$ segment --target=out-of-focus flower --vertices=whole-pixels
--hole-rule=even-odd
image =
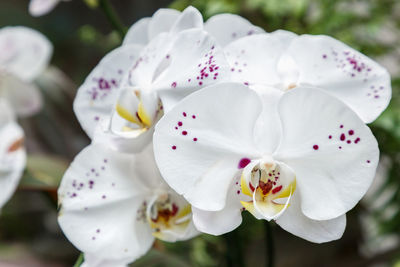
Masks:
[[[147,252],[152,245],[155,238],[170,242],[189,239],[198,233],[193,225],[190,205],[165,184],[159,172],[154,160],[152,145],[147,146],[140,154],[125,154],[108,149],[104,146],[94,143],[82,151],[75,159],[66,173],[59,189],[59,201],[60,207],[59,222],[68,239],[79,249],[85,253],[85,266],[122,266],[135,260]]]
[[[226,55],[231,67],[232,78],[236,81],[241,82],[253,88],[269,85],[279,89],[283,92],[303,85],[317,87],[338,98],[349,106],[367,123],[374,121],[388,105],[391,98],[391,89],[390,76],[387,70],[369,58],[339,41],[327,36],[297,35],[293,33],[284,31],[277,31],[269,34],[260,34],[242,38],[232,43],[225,48]]]
[[[197,13],[195,20],[192,20],[192,27],[203,28],[215,38],[220,46],[224,46],[242,37],[265,32],[264,30],[258,27],[253,25],[245,19],[235,14],[219,14],[212,17],[203,24],[202,16],[195,8],[189,7],[190,11]],[[181,15],[182,13],[174,9],[160,9],[151,17],[143,18],[131,26],[124,39],[123,45],[131,44],[146,45],[155,37],[159,34],[165,32],[169,32],[175,25],[178,20],[182,20]],[[189,19],[186,23],[190,22]]]
[[[26,162],[26,153],[23,146],[24,136],[23,131],[20,126],[16,123],[14,114],[11,108],[5,99],[0,98],[0,209],[7,202],[14,192],[22,175]]]
[[[103,134],[98,135],[100,140],[106,138],[112,146],[125,151],[139,151],[150,141],[155,124],[165,111],[169,110],[176,102],[193,92],[205,86],[225,80],[229,72],[229,67],[222,50],[211,35],[201,29],[201,15],[193,8],[188,7],[181,15],[169,32],[162,32],[155,37],[144,48],[137,44],[124,45],[108,54],[90,74],[83,85],[79,89],[74,104],[74,110],[83,128],[90,137],[92,137],[99,122],[101,126],[97,130]]]
[[[32,29],[18,26],[19,27],[7,27],[0,29],[0,49],[2,52],[0,55],[0,97],[6,98],[10,103],[12,107],[16,112],[18,116],[26,116],[31,115],[41,109],[42,101],[41,95],[37,87],[33,84],[33,80],[46,68],[50,60],[52,52],[52,46],[48,39],[40,33]]]
[[[48,13],[55,8],[56,5],[62,1],[71,1],[69,0],[31,0],[29,4],[29,12],[31,15],[36,17],[44,15]]]
[[[340,238],[345,228],[345,213],[355,206],[368,189],[374,177],[379,155],[377,143],[370,130],[358,116],[341,101],[318,89],[301,86],[281,96],[276,90],[268,89],[261,95],[243,85],[227,83],[208,87],[185,98],[160,120],[156,127],[154,137],[154,148],[156,160],[162,174],[168,184],[192,204],[194,223],[199,230],[211,234],[221,234],[231,231],[241,223],[241,211],[243,207],[259,219],[273,220],[287,231],[312,242],[325,242]]]

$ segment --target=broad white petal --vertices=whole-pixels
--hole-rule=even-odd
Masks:
[[[18,26],[16,27],[5,27],[0,30],[0,50],[2,51],[2,55],[0,55],[0,69],[3,69],[26,81],[31,81],[37,77],[47,66],[51,57],[53,48],[50,42],[44,35],[37,31],[26,27]]]
[[[203,27],[203,19],[201,13],[195,8],[191,6],[189,6],[182,12],[171,28],[170,34],[175,34],[187,29],[196,28],[202,29]]]
[[[82,86],[78,90],[74,103],[74,110],[81,125],[90,138],[92,135],[99,121],[105,116],[109,116],[113,110],[116,99],[118,97],[121,84],[124,75],[128,75],[128,71],[137,58],[142,48],[137,45],[127,45],[118,48],[112,51],[103,58],[86,79]]]
[[[346,224],[346,215],[342,215],[336,218],[329,220],[317,221],[319,220],[313,220],[307,217],[302,213],[301,208],[300,202],[301,200],[299,196],[300,192],[296,191],[293,196],[288,207],[282,215],[277,219],[276,218],[276,223],[282,227],[285,230],[295,235],[311,242],[318,243],[322,243],[331,241],[336,240],[341,238],[344,232]]]
[[[298,36],[298,35],[292,32],[284,30],[278,30],[274,31],[269,34],[275,37],[273,38],[277,38],[281,41],[281,45],[287,47],[291,44],[291,42],[297,38]]]
[[[224,209],[228,189],[235,174],[241,167],[238,166],[241,158],[251,158],[257,155],[257,150],[253,142],[254,132],[254,123],[261,111],[261,103],[256,93],[239,84],[223,83],[216,85],[210,86],[189,96],[183,100],[162,118],[156,126],[154,137],[154,148],[156,161],[164,178],[171,187],[186,198],[192,205],[200,209],[212,211]]]
[[[43,104],[43,101],[41,93],[39,89],[35,84],[28,82],[22,80],[16,76],[11,74],[0,74],[0,97],[6,98],[10,103],[18,116],[25,117],[33,115],[38,112],[39,112]]]
[[[129,29],[125,36],[123,42],[122,46],[123,45],[135,44],[145,46],[149,42],[148,29],[151,18],[142,18],[133,24]]]
[[[60,212],[59,217],[59,223],[67,237],[78,249],[88,254],[95,255],[97,259],[107,261],[126,260],[133,261],[145,253],[151,246],[154,239],[149,226],[143,215],[144,203],[151,195],[149,187],[146,185],[148,176],[140,177],[140,170],[146,168],[138,157],[115,152],[97,144],[85,148],[75,159],[65,174],[59,189]]]
[[[256,85],[275,85],[281,83],[281,78],[278,73],[277,66],[281,56],[285,52],[285,48],[279,38],[270,34],[259,34],[242,38],[228,45],[224,50],[229,63],[231,67],[232,80],[244,83],[252,87]]]
[[[149,40],[151,40],[155,38],[158,34],[162,33],[169,32],[172,27],[181,14],[182,13],[174,9],[172,9],[163,8],[156,11],[153,15],[149,23],[148,28],[148,36]]]
[[[246,36],[261,33],[265,31],[259,27],[252,25],[249,21],[244,18],[234,14],[219,14],[214,16],[207,20],[204,26],[206,31],[210,33],[214,38],[216,38],[219,45],[224,46],[238,39]]]
[[[159,96],[162,101],[165,112],[168,112],[171,108],[174,105],[184,97],[197,90],[203,87],[223,81],[229,80],[229,67],[222,50],[216,43],[215,39],[204,31],[199,29],[190,29],[180,33],[174,41],[167,55],[164,56],[169,62],[164,71],[160,73],[154,81],[153,88],[159,92]]]
[[[229,232],[234,230],[241,224],[242,220],[241,212],[243,207],[239,201],[244,199],[241,191],[239,179],[234,179],[231,184],[228,190],[227,198],[225,207],[221,210],[217,211],[209,211],[198,209],[192,206],[193,220],[195,225],[198,230],[204,233],[215,235],[221,235]]]
[[[8,201],[16,189],[25,167],[26,161],[26,153],[23,147],[23,140],[24,136],[23,131],[19,125],[14,122],[12,112],[9,107],[4,101],[0,100],[0,209]]]
[[[391,97],[391,88],[390,77],[387,70],[369,58],[341,42],[330,37],[326,36],[319,36],[303,35],[293,40],[288,51],[296,62],[300,70],[299,83],[308,84],[321,88],[345,102],[348,105],[367,123],[374,121],[387,106]]]
[[[358,116],[344,103],[321,90],[303,87],[299,87],[285,94],[281,99],[278,107],[282,125],[282,139],[279,147],[275,153],[274,159],[284,162],[294,170],[297,178],[297,188],[301,193],[301,207],[304,214],[313,220],[329,220],[344,214],[355,206],[368,189],[375,174],[379,156],[379,151],[377,142],[370,130]]]
[[[31,0],[29,4],[29,12],[32,16],[36,16],[35,17],[44,15],[51,11],[60,1],[61,0]]]

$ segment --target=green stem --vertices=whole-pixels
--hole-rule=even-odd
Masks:
[[[224,235],[227,250],[226,251],[226,258],[227,266],[230,267],[243,267],[245,266],[242,252],[241,242],[239,234],[237,230],[236,230]]]
[[[105,14],[110,23],[119,34],[121,38],[122,39],[123,39],[127,31],[127,29],[126,28],[117,14],[114,8],[108,0],[99,0],[99,5]]]
[[[79,257],[73,267],[80,267],[84,260],[84,255],[82,252],[79,256]]]
[[[264,222],[265,239],[265,243],[267,251],[266,266],[267,267],[272,267],[274,266],[275,256],[275,251],[274,244],[273,233],[271,227],[271,223],[266,220]]]

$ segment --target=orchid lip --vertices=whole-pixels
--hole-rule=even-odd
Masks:
[[[245,194],[253,199],[249,201],[241,201],[242,205],[246,209],[256,217],[261,217],[270,220],[278,218],[286,209],[290,204],[290,199],[296,188],[296,179],[293,171],[288,166],[281,162],[274,160],[270,155],[258,160],[254,160],[243,169],[241,179],[241,186],[243,194]]]

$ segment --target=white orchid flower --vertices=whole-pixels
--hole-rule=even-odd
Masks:
[[[0,98],[0,210],[8,200],[9,200],[16,189],[25,167],[26,161],[26,153],[23,146],[24,136],[23,129],[15,122],[15,116],[6,100]]]
[[[31,15],[36,17],[44,15],[48,13],[53,10],[56,6],[58,4],[63,1],[71,1],[69,0],[31,0],[29,4],[29,12]]]
[[[19,116],[27,116],[39,111],[42,105],[42,100],[41,95],[37,87],[33,84],[33,80],[48,66],[52,52],[52,46],[48,39],[40,33],[30,28],[17,26],[19,27],[6,27],[0,29],[0,49],[2,52],[0,55],[0,97],[6,98]]]
[[[240,84],[222,83],[196,92],[184,99],[158,122],[154,136],[154,148],[156,161],[165,180],[176,192],[184,196],[193,207],[194,224],[200,231],[216,235],[231,231],[241,223],[241,211],[243,207],[259,219],[273,220],[287,231],[312,242],[325,242],[340,238],[345,228],[345,213],[354,207],[367,190],[373,179],[378,161],[379,153],[377,143],[370,130],[358,116],[342,102],[319,89],[300,87],[281,96],[274,90],[266,90],[262,96]]]
[[[206,21],[203,27],[203,20],[201,15],[198,10],[193,7],[189,6],[183,13],[190,10],[193,19],[187,21],[192,23],[192,27],[202,28],[213,36],[217,41],[219,45],[224,46],[236,40],[245,36],[256,34],[265,32],[259,27],[252,25],[249,21],[244,18],[234,14],[220,14],[213,16]],[[159,34],[164,32],[168,32],[173,28],[177,21],[181,19],[181,12],[174,9],[163,8],[155,12],[152,17],[142,18],[130,27],[123,41],[123,45],[135,44],[140,45],[146,45],[155,37]]]
[[[147,146],[140,154],[124,154],[108,148],[99,144],[92,144],[82,151],[74,160],[64,176],[58,192],[60,209],[59,218],[59,223],[67,238],[80,250],[85,253],[85,266],[95,267],[102,266],[122,266],[137,259],[148,251],[151,247],[155,238],[170,242],[189,239],[198,234],[193,225],[190,205],[165,184],[155,163],[152,145]]]
[[[225,80],[229,72],[229,67],[222,50],[216,43],[215,39],[204,31],[193,26],[198,14],[189,8],[181,14],[180,18],[168,33],[160,33],[143,50],[140,45],[125,45],[108,54],[92,72],[78,91],[74,104],[74,109],[83,128],[90,137],[94,136],[94,131],[101,121],[98,131],[99,140],[105,138],[110,141],[112,146],[125,151],[139,151],[151,140],[154,126],[164,111],[168,111],[174,104],[187,95],[205,86]]]
[[[232,79],[254,88],[267,85],[280,89],[284,92],[303,85],[317,87],[338,98],[349,106],[367,123],[374,121],[388,105],[391,97],[391,91],[390,76],[387,70],[369,58],[341,42],[328,36],[320,35],[297,35],[293,33],[284,31],[279,31],[269,34],[261,34],[242,38],[232,43],[225,48],[226,55],[231,66]]]

